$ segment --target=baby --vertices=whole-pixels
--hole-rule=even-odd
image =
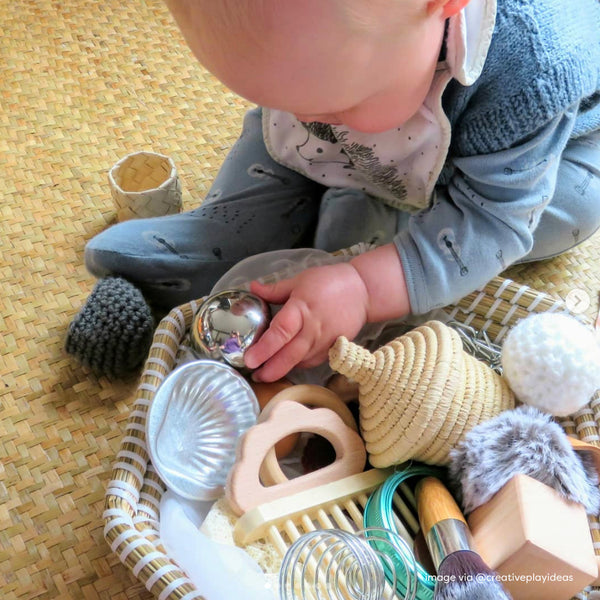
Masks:
[[[354,0],[167,0],[170,9],[198,60],[227,86],[260,107],[247,113],[241,137],[231,150],[201,208],[183,214],[121,223],[98,235],[86,247],[86,265],[95,276],[120,275],[136,284],[149,300],[169,307],[205,295],[222,274],[244,257],[276,249],[309,246],[331,251],[365,241],[374,248],[347,262],[307,269],[298,275],[270,286],[252,282],[251,290],[270,303],[283,305],[262,338],[245,356],[257,380],[274,381],[296,366],[309,367],[322,363],[339,334],[352,339],[365,324],[423,313],[451,303],[483,285],[514,262],[546,258],[562,252],[588,238],[600,225],[600,5],[597,0]]]

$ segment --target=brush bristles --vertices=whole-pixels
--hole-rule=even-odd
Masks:
[[[487,566],[478,554],[472,551],[465,550],[453,553],[445,558],[438,569],[437,580],[434,596],[434,600],[512,600],[511,596],[503,588],[494,571]]]

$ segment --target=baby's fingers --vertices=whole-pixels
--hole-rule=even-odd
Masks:
[[[271,358],[258,370],[253,373],[253,378],[255,381],[268,382],[276,381],[282,378],[304,358],[310,349],[311,345],[310,340],[300,334],[293,339]]]
[[[250,291],[269,303],[274,304],[282,304],[287,301],[295,285],[295,280],[291,279],[286,279],[270,284],[263,284],[257,281],[250,282]]]
[[[305,369],[312,368],[322,364],[328,360],[328,354],[329,348],[327,348],[314,354],[311,354],[310,358],[301,361],[295,366]]]
[[[301,331],[303,324],[302,314],[293,303],[287,303],[275,316],[272,320],[268,329],[252,347],[247,350],[244,358],[246,366],[251,369],[255,369],[272,357],[294,338]]]

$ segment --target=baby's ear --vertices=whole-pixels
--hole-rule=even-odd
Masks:
[[[427,10],[430,15],[436,12],[440,9],[442,9],[442,15],[445,19],[455,15],[467,5],[470,0],[430,0],[427,6]]]

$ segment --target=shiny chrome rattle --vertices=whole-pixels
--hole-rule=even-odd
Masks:
[[[190,338],[193,349],[197,352],[215,360],[221,360],[236,368],[245,369],[244,356],[246,351],[264,332],[268,328],[271,318],[268,304],[255,295],[243,290],[226,290],[208,297],[204,300],[194,318],[190,333]]]

